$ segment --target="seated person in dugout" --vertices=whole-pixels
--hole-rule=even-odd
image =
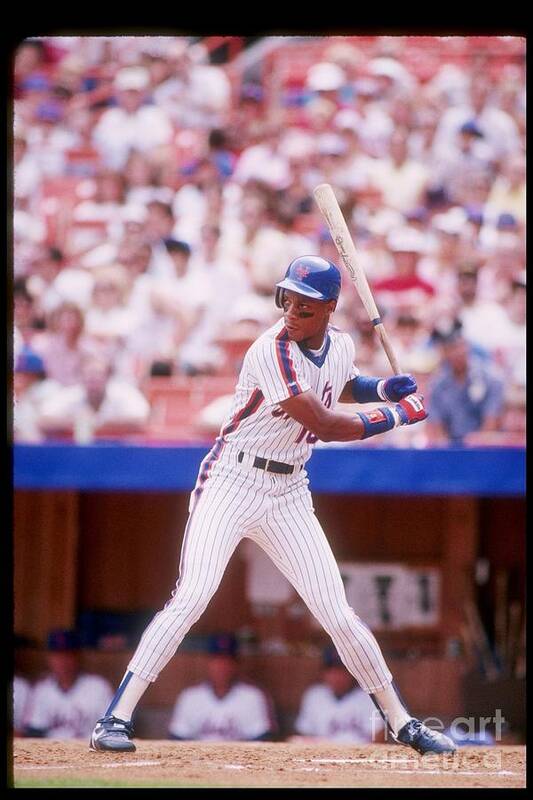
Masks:
[[[73,739],[86,738],[92,730],[95,715],[102,704],[110,703],[113,693],[112,688],[108,681],[99,675],[86,673],[81,670],[80,659],[81,643],[76,632],[71,630],[57,629],[49,632],[47,644],[47,666],[50,674],[36,682],[31,694],[24,732],[25,736],[59,739]]]
[[[270,702],[265,693],[259,688],[239,677],[238,642],[230,632],[210,635],[208,643],[207,680],[183,690],[177,698],[169,726],[169,734],[172,739],[223,741],[250,740],[270,740],[276,727]]]
[[[295,731],[300,735],[292,740],[300,740],[307,737],[346,743],[362,744],[383,741],[384,724],[381,715],[367,694],[358,685],[355,679],[346,669],[333,645],[324,648],[322,661],[323,669],[321,681],[310,686],[303,694],[295,724]]]

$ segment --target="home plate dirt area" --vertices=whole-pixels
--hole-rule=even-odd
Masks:
[[[91,752],[86,742],[33,739],[14,739],[13,744],[12,783],[14,787],[185,787],[338,788],[411,787],[434,788],[521,788],[525,787],[526,749],[522,746],[462,747],[453,755],[418,755],[409,748],[393,744],[357,746],[322,743],[202,743],[144,740],[136,740],[137,752],[120,755]]]

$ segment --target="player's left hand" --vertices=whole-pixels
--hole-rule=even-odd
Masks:
[[[423,404],[423,396],[419,394],[413,394],[403,399],[395,407],[395,408],[401,420],[400,425],[411,425],[424,420],[429,416]]]
[[[383,387],[383,392],[387,400],[391,402],[398,402],[408,395],[416,392],[418,387],[415,378],[409,374],[399,374],[385,380]]]

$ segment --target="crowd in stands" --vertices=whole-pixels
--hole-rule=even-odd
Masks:
[[[525,70],[521,48],[495,59],[506,37],[494,37],[494,46],[451,58],[446,38],[429,37],[425,47],[433,56],[434,70],[417,70],[409,37],[326,38],[312,41],[313,59],[290,74],[291,38],[282,37],[284,71],[276,68],[276,50],[269,55],[269,71],[212,63],[205,45],[193,38],[161,36],[59,36],[23,40],[14,57],[13,203],[13,251],[15,440],[34,443],[61,435],[89,442],[94,435],[150,436],[153,381],[226,377],[228,393],[248,344],[278,319],[274,289],[293,257],[316,253],[338,263],[338,254],[313,200],[312,189],[323,181],[334,185],[403,371],[414,373],[426,398],[431,421],[422,432],[394,431],[386,446],[412,441],[418,447],[445,443],[522,444],[525,436]],[[390,375],[390,369],[353,285],[346,278],[333,322],[352,335],[362,374]],[[450,419],[449,405],[462,409],[460,421]],[[168,429],[167,438],[182,438],[183,430]],[[211,416],[217,429],[224,403]]]

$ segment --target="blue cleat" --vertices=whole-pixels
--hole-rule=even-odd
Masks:
[[[132,752],[136,750],[134,743],[130,741],[134,734],[133,724],[129,721],[121,720],[113,716],[107,716],[98,720],[91,737],[90,744],[90,749],[96,751],[123,752]]]
[[[423,755],[427,753],[454,753],[457,748],[453,741],[442,733],[433,730],[428,727],[418,720],[413,718],[402,727],[394,738],[399,742],[403,744],[411,747],[419,753]]]

